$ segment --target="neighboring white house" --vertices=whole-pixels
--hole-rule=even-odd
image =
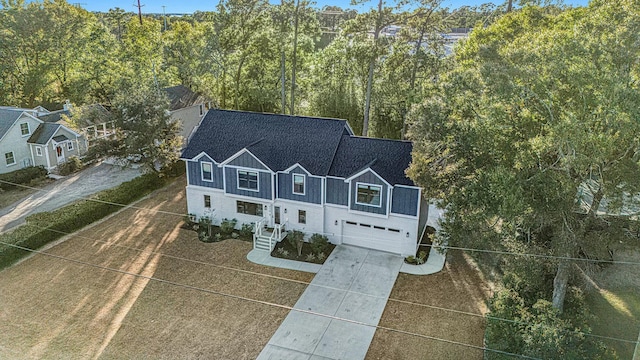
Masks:
[[[40,106],[34,109],[27,109],[11,107],[0,107],[0,153],[2,157],[0,161],[0,173],[11,172],[25,167],[43,165],[48,171],[52,170],[72,156],[81,156],[86,150],[86,142],[81,135],[63,124],[46,122],[37,117],[53,114]]]
[[[180,136],[184,139],[183,144],[186,147],[191,135],[206,113],[211,107],[211,102],[202,95],[192,91],[184,85],[169,87],[163,89],[170,102],[169,110],[173,121],[181,121],[181,129]]]
[[[370,138],[355,136],[345,120],[267,114],[211,109],[205,116],[182,155],[187,167],[187,185],[186,189],[188,212],[199,218],[208,216],[217,226],[224,218],[238,220],[237,226],[251,223],[288,230],[301,230],[309,236],[315,233],[326,235],[332,243],[355,245],[405,255],[414,255],[426,225],[428,206],[421,196],[421,190],[404,173],[411,160],[412,142]],[[272,241],[256,237],[255,247],[267,249],[274,246]]]

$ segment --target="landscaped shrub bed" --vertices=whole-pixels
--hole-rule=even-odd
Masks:
[[[82,200],[53,211],[34,214],[26,218],[26,224],[9,233],[0,235],[0,241],[34,250],[77,230],[121,209],[123,207],[115,204],[129,204],[140,198],[165,185],[167,178],[160,178],[154,174],[146,174],[111,189],[100,192],[93,197],[96,201]],[[0,269],[7,267],[31,252],[2,244],[0,244]]]
[[[433,241],[433,237],[435,233],[435,227],[427,226],[426,230],[423,234],[423,236],[420,242],[420,246],[417,251],[415,256],[409,256],[404,259],[405,263],[413,265],[422,265],[427,261]]]
[[[270,256],[291,260],[302,261],[319,264],[323,264],[326,259],[336,246],[330,243],[329,243],[326,237],[318,234],[315,234],[310,237],[309,242],[302,241],[304,234],[298,231],[291,231],[283,241],[277,243]]]
[[[246,223],[241,225],[240,229],[236,229],[237,219],[222,219],[220,226],[213,225],[208,217],[202,217],[198,222],[194,221],[196,215],[190,214],[185,217],[182,228],[197,232],[199,240],[203,242],[211,243],[231,238],[246,241],[253,241],[253,223],[249,224]]]
[[[47,178],[47,170],[43,166],[39,166],[35,167],[31,166],[8,173],[0,174],[0,180],[8,182],[13,183],[24,185],[28,185],[43,179]],[[5,190],[10,190],[16,188],[16,186],[8,184],[4,182],[0,182],[0,189]]]

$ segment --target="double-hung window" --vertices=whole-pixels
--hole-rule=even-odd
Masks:
[[[363,205],[381,207],[381,193],[382,187],[377,185],[362,184],[358,183],[357,186],[357,193],[356,204]]]
[[[25,136],[30,134],[29,124],[27,123],[21,123],[20,126],[22,136]]]
[[[306,224],[306,211],[304,210],[299,210],[298,213],[298,223],[302,224]]]
[[[71,142],[70,140],[67,144],[67,149],[70,151],[72,151],[74,148],[72,140]]]
[[[300,174],[293,174],[293,193],[295,194],[304,195],[305,193],[305,176]]]
[[[238,178],[238,188],[240,189],[256,191],[258,190],[258,173],[256,172],[241,170],[237,170]]]
[[[211,163],[205,162],[201,162],[202,178],[203,181],[212,181],[213,179],[213,168]]]
[[[7,166],[12,165],[16,163],[15,159],[14,154],[13,152],[7,152],[9,153],[5,153],[5,157],[6,163]]]
[[[204,207],[207,208],[211,208],[211,199],[210,195],[204,195]]]

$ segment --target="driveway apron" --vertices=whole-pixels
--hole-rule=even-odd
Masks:
[[[403,261],[402,257],[384,252],[348,246],[339,245],[334,250],[283,322],[258,357],[259,360],[292,359],[300,360],[341,359],[364,359],[381,317]]]

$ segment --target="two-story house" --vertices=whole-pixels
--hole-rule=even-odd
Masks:
[[[405,255],[413,255],[425,226],[428,206],[421,196],[421,190],[404,173],[411,160],[411,142],[368,138],[355,136],[345,120],[280,115],[221,110],[209,110],[182,155],[187,167],[187,184],[186,188],[188,211],[198,217],[208,216],[217,225],[223,218],[238,219],[238,224],[263,222],[269,226],[284,224],[287,230],[298,229],[309,235],[316,233],[326,235],[333,244],[343,243]]]

